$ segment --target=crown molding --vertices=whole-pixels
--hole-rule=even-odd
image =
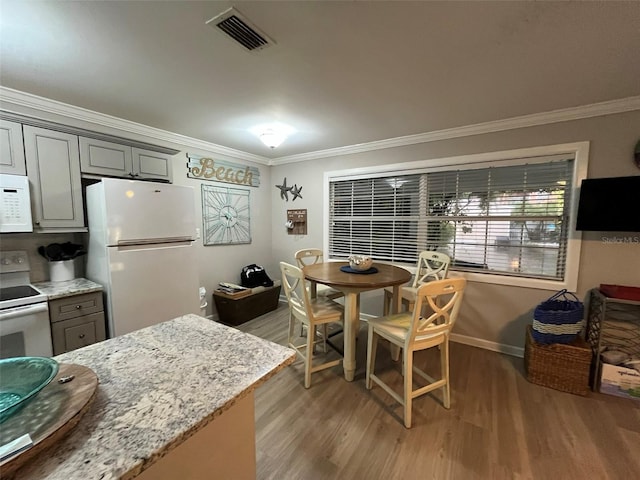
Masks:
[[[53,100],[2,86],[0,86],[0,101],[34,109],[106,127],[113,128],[128,133],[132,133],[181,145],[188,148],[197,148],[236,159],[243,160],[269,166],[270,162],[268,158],[182,135],[148,126]],[[4,110],[9,110],[6,106],[2,106]]]
[[[269,164],[273,166],[321,159],[338,156],[431,142],[529,127],[621,113],[640,110],[640,96],[634,96],[625,98],[582,106],[555,110],[466,126],[453,128],[359,144],[276,158],[272,159]]]
[[[411,135],[281,157],[272,159],[137,123],[24,92],[0,86],[0,100],[50,113],[115,129],[181,145],[187,148],[196,148],[235,159],[271,166],[308,161],[411,145],[536,126],[640,110],[640,96],[635,96],[576,107],[555,110],[505,119]]]

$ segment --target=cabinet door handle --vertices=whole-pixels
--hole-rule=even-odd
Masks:
[[[81,305],[76,305],[75,308],[77,309],[81,309],[82,308]]]
[[[85,336],[85,334],[80,334],[79,337],[81,339],[83,339]]]

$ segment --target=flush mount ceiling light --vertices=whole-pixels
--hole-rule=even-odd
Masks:
[[[287,125],[278,123],[274,123],[268,124],[259,125],[249,130],[255,135],[268,147],[274,149],[284,142],[291,134],[295,132],[295,129]]]
[[[260,140],[267,146],[270,148],[276,148],[286,139],[286,135],[272,130],[267,130],[259,135]]]

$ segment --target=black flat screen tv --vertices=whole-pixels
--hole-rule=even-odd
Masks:
[[[576,230],[589,231],[634,232],[640,232],[640,176],[587,179],[582,180],[576,226]]]

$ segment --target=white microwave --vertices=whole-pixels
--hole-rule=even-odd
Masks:
[[[28,177],[18,175],[0,174],[0,233],[19,232],[32,232],[33,230]]]

